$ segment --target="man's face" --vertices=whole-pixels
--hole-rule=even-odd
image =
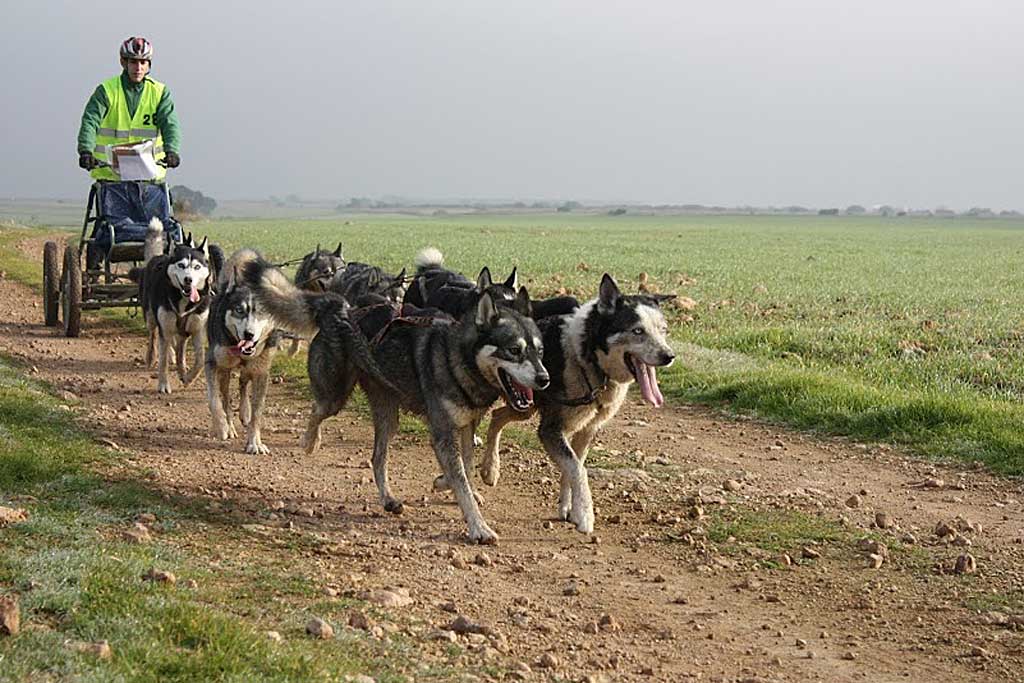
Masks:
[[[150,70],[150,60],[127,59],[122,57],[121,63],[129,78],[134,83],[141,83]]]

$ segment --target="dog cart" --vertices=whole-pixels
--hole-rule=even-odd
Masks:
[[[82,230],[78,244],[68,244],[61,256],[57,242],[50,241],[45,244],[43,258],[43,296],[45,325],[52,326],[58,325],[58,312],[66,337],[78,337],[81,331],[81,311],[112,307],[132,307],[138,305],[138,286],[127,277],[130,266],[118,268],[119,264],[140,265],[143,261],[145,235],[152,217],[160,219],[165,227],[165,245],[173,241],[182,241],[182,228],[173,217],[171,197],[166,184],[147,181],[101,181],[94,182],[90,190]]]

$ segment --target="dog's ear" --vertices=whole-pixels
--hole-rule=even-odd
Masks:
[[[504,285],[513,291],[516,291],[518,288],[517,267],[513,267],[511,273],[504,283]]]
[[[513,303],[513,309],[525,317],[533,317],[533,312],[532,305],[529,294],[526,287],[524,286],[518,289],[518,293]]]
[[[342,242],[339,242],[336,248],[333,253],[333,256],[340,258],[343,260],[342,249]]]
[[[208,259],[209,257],[208,236],[203,238],[202,242],[195,248],[203,252],[204,256]]]
[[[498,320],[499,313],[489,292],[484,292],[481,296],[477,304],[476,323],[479,326],[488,326],[493,324]]]
[[[482,292],[485,291],[493,285],[491,275],[488,267],[486,265],[480,272],[477,281],[477,289]]]
[[[614,279],[606,272],[602,278],[599,288],[598,309],[603,312],[609,312],[614,311],[620,301],[621,293]]]
[[[189,232],[186,237],[184,244],[190,248],[194,248],[195,246],[193,236],[191,232]]]
[[[314,252],[314,257],[317,255],[322,251],[320,243],[317,243],[316,248]]]

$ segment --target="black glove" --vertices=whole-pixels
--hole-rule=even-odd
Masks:
[[[91,152],[80,152],[78,164],[83,170],[92,170],[98,166],[98,162]]]
[[[175,152],[169,151],[166,152],[164,160],[167,168],[177,168],[180,164],[180,156]]]

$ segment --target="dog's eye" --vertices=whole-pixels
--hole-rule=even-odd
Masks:
[[[644,329],[641,327],[637,327],[632,330],[632,331],[634,335],[641,336],[644,334]]]
[[[179,269],[183,269],[185,268],[185,264],[181,263],[178,263],[177,266]]]
[[[194,264],[192,269],[197,271],[201,269],[201,266],[198,264]]]
[[[508,354],[513,357],[518,357],[522,355],[523,350],[518,346],[514,347],[510,347],[506,350]]]

